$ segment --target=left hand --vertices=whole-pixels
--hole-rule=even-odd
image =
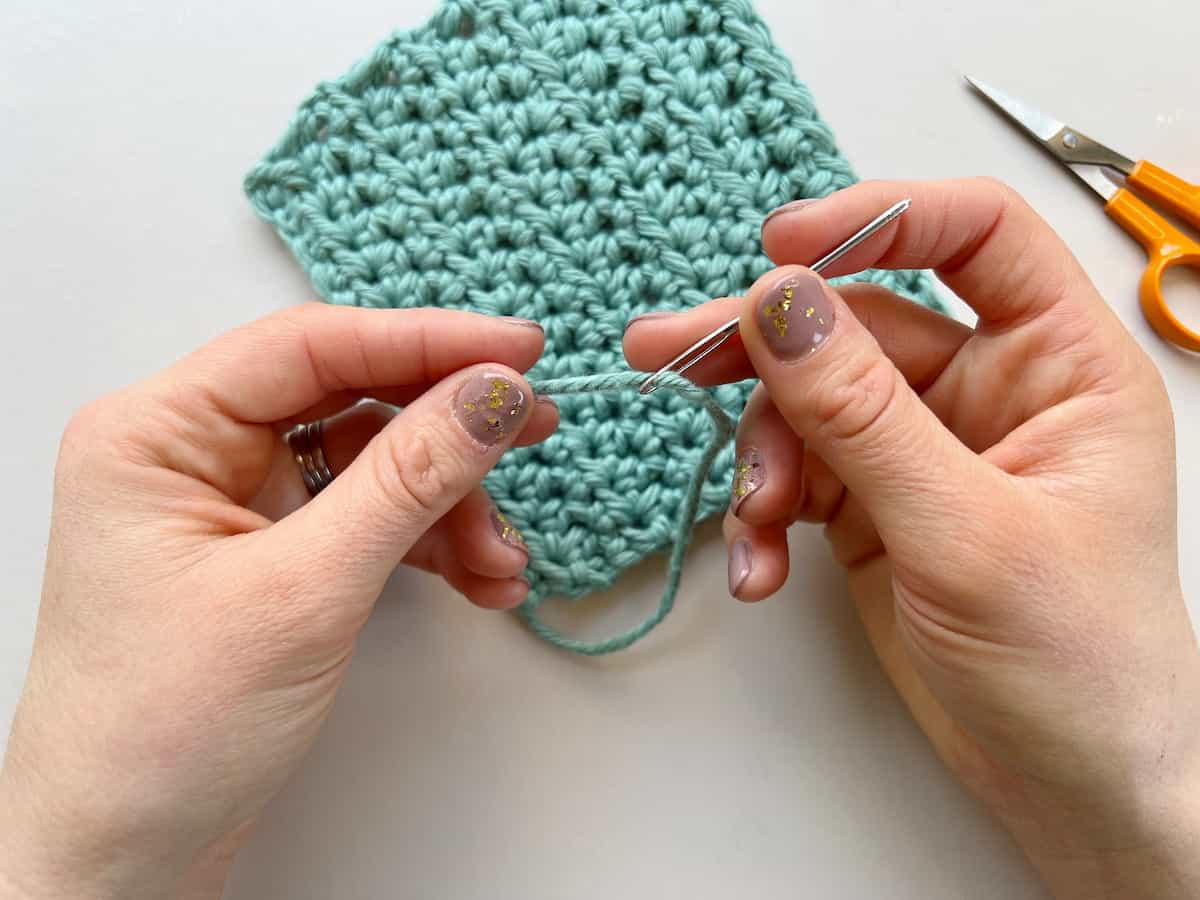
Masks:
[[[441,310],[363,310],[313,304],[278,314],[225,336],[149,380],[94,403],[76,415],[64,435],[58,466],[43,599],[28,680],[19,706],[0,783],[0,894],[25,897],[218,897],[232,855],[255,818],[310,747],[341,682],[358,635],[390,573],[402,561],[436,572],[482,607],[512,607],[525,595],[525,549],[495,524],[480,481],[508,446],[543,440],[558,423],[554,404],[538,402],[521,375],[542,353],[543,336],[536,324]],[[329,415],[324,442],[337,479],[307,506],[299,471],[279,435],[291,424]],[[353,406],[363,393],[406,408],[394,418],[385,406]],[[474,410],[493,398],[503,421]]]

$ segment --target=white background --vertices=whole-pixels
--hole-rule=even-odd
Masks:
[[[1022,859],[939,766],[877,669],[817,529],[795,529],[793,576],[780,596],[758,607],[742,607],[725,597],[725,560],[716,528],[705,527],[688,562],[677,611],[645,645],[616,657],[592,662],[551,651],[509,618],[476,611],[427,577],[401,572],[378,606],[327,729],[295,779],[273,805],[235,869],[227,894],[237,900],[291,898],[873,897],[994,900],[1043,896]],[[72,410],[87,400],[148,373],[233,325],[311,296],[301,272],[240,193],[243,174],[279,135],[294,107],[318,80],[337,76],[395,27],[421,23],[435,1],[245,0],[235,3],[49,3],[7,0],[0,12],[0,259],[5,317],[0,367],[1,472],[0,719],[8,722],[32,642],[58,433]],[[759,7],[862,176],[997,175],[1016,185],[1068,240],[1122,318],[1164,371],[1178,418],[1184,585],[1200,614],[1200,571],[1194,535],[1200,524],[1200,360],[1162,345],[1141,320],[1134,299],[1142,251],[1103,216],[1095,200],[967,90],[958,76],[967,71],[1045,108],[1136,159],[1146,157],[1200,181],[1199,4],[1144,0],[1133,11],[1095,0],[1014,3],[761,1]],[[605,631],[652,603],[660,587],[658,562],[643,565],[622,583],[623,609],[576,625]],[[1184,316],[1200,321],[1199,291]]]

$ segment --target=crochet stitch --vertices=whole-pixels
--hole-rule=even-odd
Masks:
[[[649,398],[633,391],[641,376],[624,368],[620,341],[629,318],[654,309],[683,308],[742,291],[771,266],[758,244],[762,215],[791,198],[822,196],[852,183],[854,176],[783,54],[746,0],[446,0],[427,25],[395,34],[341,79],[321,84],[301,107],[280,142],[248,175],[245,188],[256,210],[279,230],[322,296],[333,303],[374,307],[437,306],[534,319],[546,328],[546,352],[529,375],[536,389],[560,396],[561,428],[542,445],[507,452],[485,484],[501,509],[520,528],[530,549],[530,593],[521,610],[537,634],[572,651],[595,654],[626,647],[656,625],[671,608],[692,523],[726,508],[732,467],[729,418],[741,413],[749,383],[703,391],[675,377]],[[621,571],[672,543],[667,589],[651,619],[626,634],[595,643],[563,637],[540,621],[539,606],[548,597],[574,598],[610,586]],[[940,308],[927,278],[917,272],[870,272],[858,275]]]

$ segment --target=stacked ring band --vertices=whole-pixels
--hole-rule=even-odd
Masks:
[[[314,497],[333,481],[334,476],[328,465],[322,443],[322,422],[318,420],[310,423],[298,425],[286,433],[285,440],[299,467],[305,485],[310,495]]]

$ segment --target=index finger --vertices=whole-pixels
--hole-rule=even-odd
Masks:
[[[1086,316],[1112,316],[1074,256],[1050,226],[1012,189],[990,177],[928,182],[862,182],[818,201],[791,208],[782,207],[763,222],[763,245],[776,264],[809,264],[847,236],[848,231],[903,198],[912,198],[911,208],[896,221],[821,273],[827,278],[873,267],[887,269],[934,269],[942,280],[975,310],[983,324],[1009,325],[1032,319],[1061,303]]]
[[[349,308],[313,303],[285,310],[229,332],[179,361],[163,374],[177,394],[196,395],[227,416],[243,422],[271,423],[290,418],[334,393],[436,383],[452,372],[477,363],[501,363],[523,373],[536,362],[544,345],[543,331],[535,322],[434,308],[394,309]]]

